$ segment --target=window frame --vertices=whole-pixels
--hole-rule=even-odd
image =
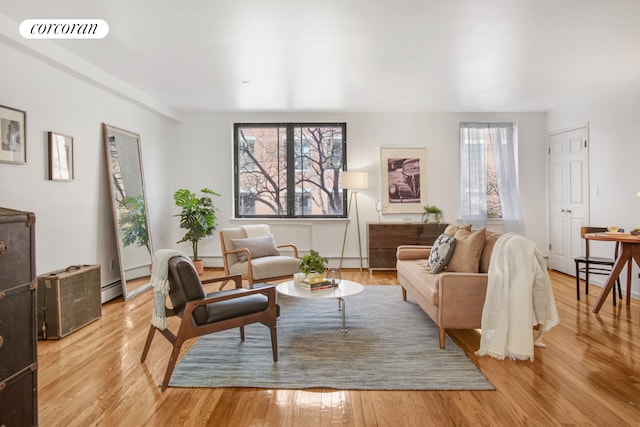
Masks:
[[[296,214],[296,193],[302,188],[296,189],[295,184],[296,173],[300,173],[301,169],[296,169],[295,154],[295,130],[299,128],[309,128],[324,127],[341,128],[342,132],[342,163],[341,172],[347,171],[347,122],[269,122],[261,123],[252,122],[248,123],[234,123],[233,134],[234,202],[234,219],[267,219],[271,218],[286,219],[343,219],[347,217],[347,189],[340,188],[342,193],[340,197],[342,205],[343,214],[326,214],[304,215]],[[287,214],[241,214],[240,207],[241,190],[240,185],[240,173],[239,128],[286,128],[286,173],[287,189],[291,188],[294,191],[287,191],[286,198]]]

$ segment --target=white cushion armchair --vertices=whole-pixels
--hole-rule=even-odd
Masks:
[[[220,241],[225,271],[225,275],[241,274],[243,279],[248,281],[249,287],[253,289],[254,283],[261,283],[270,280],[289,278],[299,270],[298,248],[293,244],[286,244],[276,245],[268,225],[262,224],[230,228],[220,229]],[[288,247],[293,252],[293,256],[282,255],[279,249]]]

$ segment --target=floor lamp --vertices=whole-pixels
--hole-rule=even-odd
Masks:
[[[359,218],[357,195],[357,190],[368,188],[368,176],[367,172],[356,172],[344,171],[342,174],[342,189],[352,190],[350,195],[345,226],[340,263],[340,270],[342,266],[348,228],[351,212],[352,201],[355,199],[355,204],[357,228],[360,266],[360,270],[362,273],[363,264]]]

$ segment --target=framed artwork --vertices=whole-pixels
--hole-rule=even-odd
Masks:
[[[0,154],[0,162],[20,164],[26,164],[26,112],[8,107],[4,106],[0,106],[0,137],[1,141]]]
[[[426,148],[381,148],[382,203],[382,213],[423,213],[426,202]]]
[[[49,179],[56,181],[73,181],[74,176],[73,137],[53,132],[48,132],[49,152]]]

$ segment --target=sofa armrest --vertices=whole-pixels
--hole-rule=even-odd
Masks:
[[[438,323],[442,328],[461,329],[480,328],[486,292],[488,277],[487,273],[445,273],[440,273],[439,288],[439,302]]]
[[[396,256],[398,260],[407,260],[428,259],[432,246],[408,245],[401,245],[397,247]]]

